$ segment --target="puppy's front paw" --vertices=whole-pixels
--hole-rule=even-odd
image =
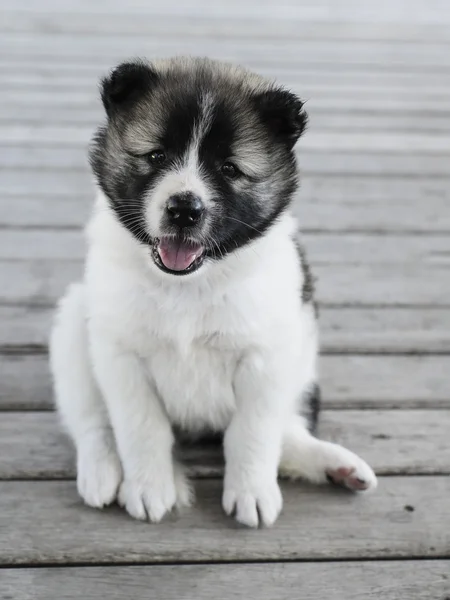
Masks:
[[[277,481],[272,479],[245,484],[230,481],[226,481],[225,484],[222,502],[225,513],[232,516],[233,512],[237,521],[247,526],[256,528],[261,524],[268,526],[273,525],[280,513],[282,508],[282,495]]]
[[[81,448],[78,453],[77,468],[77,486],[79,494],[87,505],[96,508],[102,508],[112,503],[116,498],[117,492],[122,479],[122,471],[121,464],[115,449],[111,448],[104,444],[99,442],[98,444],[90,444],[88,448]]]
[[[118,501],[120,505],[124,507],[131,516],[140,520],[149,520],[155,523],[160,522],[166,514],[172,511],[175,506],[179,508],[188,506],[192,503],[193,495],[189,482],[179,466],[175,465],[174,470],[168,468],[160,471],[156,474],[148,473],[139,478],[125,478],[119,491]]]

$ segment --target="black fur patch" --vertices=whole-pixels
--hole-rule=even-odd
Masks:
[[[280,88],[267,91],[257,95],[255,99],[260,114],[263,121],[274,134],[275,138],[284,138],[292,148],[305,129],[307,124],[307,115],[303,108],[303,102],[289,91]]]
[[[298,254],[303,276],[303,283],[301,293],[301,298],[303,303],[313,303],[316,315],[318,315],[318,306],[315,300],[315,278],[312,273],[311,268],[307,259],[306,251],[297,237],[294,240]]]
[[[308,429],[314,435],[317,431],[318,421],[321,408],[321,391],[318,384],[313,384],[309,390],[305,394],[302,400],[302,416],[306,417]]]
[[[142,95],[150,91],[157,81],[158,77],[157,73],[147,64],[141,61],[120,64],[109,76],[102,79],[101,86],[101,96],[103,104],[107,113],[111,115],[116,111],[128,107]]]

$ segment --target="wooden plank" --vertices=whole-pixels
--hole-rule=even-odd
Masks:
[[[407,24],[434,25],[442,24],[447,16],[445,0],[414,0],[406,6],[402,3],[383,0],[374,7],[370,3],[353,0],[337,5],[328,0],[298,3],[290,0],[275,8],[269,0],[262,0],[258,5],[259,9],[258,18],[274,18],[281,21],[285,19],[303,21],[313,19],[325,24],[330,22],[334,25],[343,20],[349,23],[370,22],[377,24],[396,24],[400,21]],[[107,5],[111,14],[126,15],[137,15],[140,19],[149,14],[153,16],[169,14],[197,16],[197,12],[206,15],[212,15],[217,18],[232,14],[237,20],[246,15],[255,18],[254,5],[231,0],[226,7],[211,5],[203,0],[191,0],[181,5],[174,0],[170,0],[162,6],[139,2],[124,6],[120,0],[116,0]],[[25,11],[31,14],[46,14],[52,10],[65,14],[81,14],[86,17],[101,12],[99,7],[90,3],[86,0],[66,0],[63,12],[61,6],[56,0],[47,0],[44,5],[37,5],[31,0],[21,0],[17,3],[13,0],[4,0],[5,11]]]
[[[325,232],[321,233],[305,233],[300,237],[308,252],[308,257],[314,265],[366,263],[381,264],[387,269],[393,264],[436,265],[450,264],[450,240],[448,235],[418,236],[411,234],[405,234],[400,237],[393,235],[356,233],[343,235]],[[83,260],[86,252],[83,233],[81,231],[35,230],[24,231],[11,229],[3,231],[0,237],[0,261],[54,260],[61,261]]]
[[[416,199],[425,202],[430,198],[448,198],[450,191],[450,178],[438,178],[422,177],[418,172],[415,177],[394,176],[390,177],[358,176],[320,175],[305,175],[301,180],[300,199],[313,198],[318,202],[323,198],[339,202],[359,201],[366,203],[379,201],[382,197],[386,202],[401,198],[412,202]],[[86,164],[84,170],[41,171],[20,169],[3,171],[0,180],[0,190],[2,195],[8,195],[13,198],[27,196],[63,199],[75,195],[94,195],[93,179]]]
[[[413,558],[450,556],[450,538],[447,527],[442,527],[448,515],[447,499],[450,492],[450,477],[383,477],[377,492],[363,497],[327,486],[320,489],[300,484],[283,484],[284,498],[284,511],[275,527],[256,532],[238,527],[221,512],[220,501],[223,483],[218,480],[200,480],[196,482],[197,502],[192,509],[157,526],[152,526],[130,519],[124,512],[114,508],[101,512],[83,507],[72,482],[0,482],[0,561],[1,565],[76,563],[103,563],[235,561],[247,561],[315,559]]]
[[[320,156],[330,156],[336,151],[350,153],[354,152],[356,157],[362,151],[372,154],[381,153],[396,156],[396,152],[408,156],[412,154],[424,157],[439,154],[446,156],[450,154],[447,135],[427,134],[423,132],[406,133],[378,132],[368,133],[323,131],[312,129],[299,141],[298,147],[303,161],[307,159],[308,154],[320,152]],[[57,153],[61,152],[73,161],[85,158],[86,146],[92,137],[93,131],[91,127],[68,126],[64,127],[31,127],[24,124],[3,126],[0,129],[2,144],[0,151],[5,153],[5,158],[10,161],[5,166],[15,166],[18,153],[26,148],[31,151],[33,160],[39,149],[44,150],[43,164],[57,158]]]
[[[344,89],[349,86],[358,87],[361,93],[367,86],[376,89],[387,89],[399,90],[416,88],[420,94],[422,90],[417,89],[424,82],[429,90],[447,89],[450,82],[450,73],[437,73],[432,70],[410,71],[406,70],[396,73],[387,71],[379,72],[375,69],[358,70],[352,69],[340,69],[318,70],[308,68],[307,64],[291,67],[281,64],[277,77],[280,81],[286,77],[290,79],[297,77],[298,83],[305,87],[316,85],[328,86],[337,89],[340,81]],[[49,81],[60,82],[68,81],[79,82],[82,86],[85,81],[95,83],[99,77],[111,68],[111,64],[107,58],[93,57],[91,61],[85,62],[68,61],[64,63],[55,61],[51,58],[41,60],[38,72],[34,70],[36,66],[32,56],[24,56],[13,61],[0,55],[0,73],[19,77],[28,75],[32,77],[42,77]],[[255,24],[261,31],[264,26],[264,21]],[[189,34],[190,29],[186,29],[185,22],[183,21],[184,30]],[[298,40],[299,34],[297,30],[294,37]],[[148,24],[143,24],[147,31]],[[447,45],[442,45],[444,52]],[[175,22],[172,16],[169,21]],[[397,45],[402,40],[396,40]],[[271,25],[271,32],[275,31]],[[105,23],[104,17],[100,16]],[[268,69],[265,64],[263,68]]]
[[[395,95],[384,98],[370,95],[365,96],[360,94],[342,96],[326,93],[316,94],[308,101],[318,110],[379,111],[381,102],[386,111],[395,112],[414,111],[419,112],[423,109],[426,114],[432,111],[441,116],[445,116],[448,112],[448,102],[445,97],[433,96],[418,97],[414,95],[397,98]],[[23,89],[8,88],[2,92],[1,107],[3,111],[15,106],[21,109],[32,105],[37,107],[56,108],[70,110],[83,110],[88,114],[99,109],[100,103],[95,85],[87,89],[70,88],[62,89],[32,89],[25,95]],[[246,61],[246,66],[270,78],[275,78],[304,98],[304,88],[298,78],[290,78],[282,74],[278,65],[273,65],[272,70],[264,69],[261,64],[253,61]],[[109,69],[123,59],[123,55],[110,56],[109,63]],[[222,57],[234,63],[240,61],[235,57]],[[37,61],[35,69],[40,65]]]
[[[358,231],[396,233],[448,232],[450,228],[450,213],[447,209],[450,199],[450,182],[432,182],[428,185],[404,181],[404,190],[393,181],[391,185],[385,180],[368,178],[366,185],[353,185],[351,179],[344,182],[334,177],[325,176],[321,179],[311,176],[305,176],[294,206],[294,211],[304,232],[313,231]],[[67,186],[62,190],[63,178],[56,177],[53,186],[49,177],[49,195],[35,195],[30,191],[24,196],[1,194],[0,199],[0,227],[81,227],[86,223],[95,194],[94,187],[81,176],[77,187],[81,187],[79,192],[70,191],[71,185],[75,185],[75,176],[67,174]],[[57,194],[52,193],[55,186]]]
[[[447,308],[407,308],[377,307],[369,308],[347,307],[320,307],[320,323],[322,351],[326,354],[364,354],[371,353],[406,354],[435,353],[448,354],[450,350],[450,313]],[[48,335],[53,314],[53,307],[25,306],[0,306],[0,352],[21,353],[29,351],[46,352]],[[415,365],[415,370],[432,358],[425,357],[413,357],[413,360],[426,362]],[[382,368],[387,380],[395,379],[395,371],[389,372]],[[393,361],[409,360],[409,357],[395,357]],[[364,368],[364,356],[358,368]],[[353,371],[353,363],[348,363]],[[423,376],[427,374],[427,366]]]
[[[447,441],[450,428],[450,410],[350,410],[346,411],[325,411],[321,416],[319,433],[321,438],[344,445],[366,459],[378,475],[450,474],[450,446]],[[63,434],[56,414],[48,412],[11,412],[2,414],[0,422],[0,479],[6,480],[25,479],[66,479],[75,477],[75,460],[73,446]],[[178,452],[180,459],[188,466],[190,475],[197,477],[215,477],[223,474],[223,461],[221,447],[219,443],[202,445],[184,445]]]
[[[446,254],[442,254],[442,264],[387,263],[371,264],[314,264],[314,273],[318,280],[317,295],[319,301],[329,306],[343,305],[360,306],[369,305],[392,306],[424,306],[445,307],[449,305],[450,289],[450,266]],[[82,262],[66,260],[42,260],[27,261],[0,261],[0,280],[9,284],[0,291],[0,302],[10,304],[29,304],[43,306],[53,305],[63,292],[69,283],[79,279],[82,273]],[[355,248],[356,256],[359,248]]]
[[[422,111],[406,111],[401,112],[357,110],[348,111],[344,109],[338,110],[317,109],[313,106],[308,106],[308,112],[311,130],[318,131],[332,131],[344,133],[354,132],[365,133],[374,132],[407,133],[413,130],[427,134],[447,135],[450,131],[450,123],[448,117],[444,114]],[[55,130],[80,127],[88,129],[92,133],[104,117],[99,106],[94,110],[88,112],[78,109],[71,110],[55,107],[48,108],[44,106],[38,107],[31,105],[24,107],[10,106],[0,114],[0,126],[11,125],[15,127],[24,127],[29,130],[39,131],[42,121],[52,125],[50,132],[47,126],[47,135],[43,135],[41,143],[45,145],[51,144],[52,136],[60,135]],[[38,133],[29,134],[34,138]],[[63,144],[67,142],[57,142]]]
[[[284,65],[292,65],[334,63],[341,65],[379,65],[392,67],[413,66],[416,70],[437,67],[447,67],[450,61],[444,44],[429,39],[426,44],[421,44],[405,42],[397,44],[387,41],[343,40],[338,44],[327,40],[304,40],[299,37],[293,42],[280,36],[272,39],[269,45],[265,39],[256,38],[230,37],[216,38],[212,36],[204,40],[203,53],[237,61],[257,60],[268,65],[282,61]],[[64,31],[45,35],[23,32],[3,32],[0,47],[9,49],[12,56],[26,53],[30,58],[42,56],[52,56],[56,58],[73,57],[81,58],[117,56],[117,34],[106,34],[99,36],[93,33],[81,36]],[[185,54],[192,55],[199,53],[199,42],[194,36],[171,36],[170,23],[165,36],[152,36],[151,31],[146,35],[137,33],[120,35],[120,51],[124,56],[136,55],[161,56]],[[227,21],[231,29],[235,19]]]
[[[447,168],[450,158],[450,153],[433,154],[424,152],[397,154],[389,152],[371,152],[370,134],[366,133],[367,145],[359,152],[346,152],[339,149],[321,152],[302,147],[298,153],[300,167],[305,176],[311,176],[315,174],[379,176],[414,176],[419,172],[422,176],[449,177]],[[5,146],[0,147],[1,169],[18,169],[22,164],[25,169],[45,169],[58,170],[73,169],[84,171],[87,158],[87,148],[77,148],[34,146],[30,144],[21,147]],[[403,135],[407,144],[407,135],[398,133],[399,137]],[[444,143],[448,145],[450,140],[443,139]]]
[[[447,375],[450,367],[450,356],[373,356],[338,355],[321,357],[320,378],[323,390],[324,406],[328,408],[365,408],[422,408],[426,409],[450,407],[450,380]],[[32,354],[7,354],[0,357],[0,410],[47,410],[53,408],[51,387],[46,355]]]
[[[370,70],[343,70],[315,71],[309,70],[307,65],[290,68],[282,64],[277,76],[279,81],[289,80],[302,88],[306,97],[315,96],[314,90],[324,92],[335,93],[339,96],[353,92],[359,95],[391,91],[396,94],[405,95],[408,90],[415,90],[421,98],[432,96],[447,96],[449,92],[450,78],[448,74],[439,75],[432,71],[391,73],[387,72],[376,73]],[[33,61],[26,58],[12,62],[0,57],[0,83],[7,86],[16,86],[37,85],[41,86],[90,88],[93,93],[100,76],[112,66],[106,59],[97,58],[89,63],[78,63],[70,62],[66,65],[44,60],[40,64],[39,70],[35,70]],[[421,84],[426,84],[424,89],[419,89]],[[383,107],[378,107],[381,115]]]
[[[114,567],[17,569],[3,569],[0,584],[0,599],[19,598],[26,600],[79,600],[81,588],[84,597],[94,600],[123,600],[124,595],[135,600],[146,600],[150,598],[169,600],[208,600],[214,596],[223,600],[246,600],[253,598],[288,600],[301,597],[310,600],[353,600],[382,598],[386,600],[426,600],[446,598],[450,589],[448,578],[449,562],[444,560],[422,560],[418,561],[394,561],[327,563],[310,563],[207,565]]]
[[[291,42],[310,40],[344,43],[351,41],[385,41],[397,43],[410,42],[421,44],[428,40],[435,42],[450,40],[448,30],[441,24],[432,25],[422,22],[412,23],[403,17],[399,22],[385,22],[381,24],[374,19],[367,23],[358,18],[358,28],[351,23],[351,15],[347,15],[345,21],[339,23],[339,28],[334,22],[321,19],[331,17],[331,11],[322,11],[308,18],[296,19],[281,19],[277,12],[277,28],[273,27],[271,20],[262,18],[254,11],[250,17],[233,18],[233,13],[228,11],[227,18],[209,14],[207,3],[202,3],[202,13],[190,20],[187,28],[185,18],[174,12],[169,16],[162,11],[153,9],[152,19],[144,19],[128,14],[119,14],[111,12],[106,20],[100,10],[89,11],[89,16],[82,10],[62,10],[59,4],[55,5],[55,10],[39,15],[35,11],[34,6],[22,12],[14,6],[12,12],[5,8],[1,25],[1,31],[49,34],[54,31],[78,34],[95,34],[99,36],[115,34],[124,35],[143,35],[162,36],[168,31],[179,37],[193,37],[197,39],[212,38],[216,39],[224,37],[231,39],[243,37],[247,39],[282,39]]]
[[[450,231],[450,213],[447,209],[450,198],[450,184],[449,197],[431,196],[425,202],[421,199],[408,199],[404,196],[384,198],[368,202],[362,197],[339,202],[336,198],[300,196],[294,208],[304,233],[311,231],[389,233],[417,233],[442,233]],[[81,228],[86,223],[94,197],[93,193],[68,196],[59,198],[51,197],[47,198],[27,196],[22,197],[0,196],[0,228]]]
[[[383,307],[375,305],[371,307],[320,307],[320,327],[322,334],[322,349],[329,353],[401,353],[416,354],[424,352],[448,353],[450,346],[450,312],[448,308],[418,307],[413,309],[405,307]]]
[[[0,306],[0,351],[7,352],[24,352],[29,351],[46,352],[49,333],[54,312],[54,308],[48,308],[13,306]]]

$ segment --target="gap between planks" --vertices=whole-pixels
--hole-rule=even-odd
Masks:
[[[387,409],[391,408],[406,409],[450,409],[450,379],[448,375],[450,364],[450,356],[376,356],[338,355],[336,356],[322,356],[319,364],[320,380],[323,396],[323,404],[325,409]],[[0,410],[15,411],[51,410],[53,406],[53,396],[49,372],[47,355],[3,355],[0,364]]]
[[[323,354],[400,355],[406,356],[425,354],[431,355],[448,354],[450,350],[450,312],[447,307],[388,307],[381,305],[370,305],[359,307],[340,305],[335,307],[319,304],[319,323],[321,334],[321,348]],[[24,354],[31,348],[34,352],[45,353],[52,321],[55,311],[55,305],[42,306],[34,305],[29,302],[24,306],[0,303],[0,352],[19,355]],[[414,364],[415,368],[428,364],[428,359],[424,358],[421,363],[419,357]]]
[[[222,482],[216,479],[195,481],[197,501],[192,508],[172,516],[156,527],[133,520],[115,507],[100,512],[83,506],[77,495],[74,483],[60,481],[0,482],[0,562],[3,566],[36,563],[49,564],[122,562],[128,564],[135,563],[226,561],[237,562],[276,560],[302,560],[450,557],[450,535],[443,523],[447,522],[448,512],[447,499],[450,493],[450,477],[446,476],[381,477],[379,487],[373,494],[357,495],[327,486],[322,488],[283,482],[284,510],[275,527],[257,532],[243,529],[222,513],[221,504]]]
[[[448,597],[450,590],[448,574],[449,562],[441,560],[399,561],[381,561],[370,561],[303,563],[260,563],[234,564],[230,569],[230,563],[193,565],[136,566],[124,567],[116,565],[104,566],[5,569],[1,570],[0,597],[4,600],[15,598],[38,600],[79,600],[81,588],[84,596],[90,600],[123,600],[125,589],[128,598],[135,600],[161,599],[168,600],[209,600],[214,597],[223,600],[246,600],[257,598],[264,600],[291,600],[302,597],[311,600],[357,600],[372,598],[387,600],[428,600]]]
[[[450,410],[404,410],[372,410],[322,411],[319,423],[319,437],[345,446],[364,458],[372,467],[378,475],[427,475],[450,474],[450,445],[447,440],[450,427]],[[75,477],[75,459],[73,446],[62,432],[62,428],[56,413],[34,412],[2,413],[0,421],[0,454],[3,458],[0,464],[0,480],[70,479]],[[191,476],[204,478],[219,477],[223,475],[223,459],[221,443],[218,441],[179,445],[177,454]]]

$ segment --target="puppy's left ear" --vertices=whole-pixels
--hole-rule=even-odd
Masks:
[[[303,109],[303,103],[295,94],[283,89],[271,89],[258,94],[255,98],[257,109],[264,124],[267,125],[275,136],[283,140],[292,148],[305,129],[308,119],[307,114]]]
[[[142,60],[137,60],[130,62],[125,62],[116,67],[108,76],[102,79],[101,84],[101,94],[102,102],[109,117],[132,105],[138,98],[147,93],[154,87],[158,80],[158,75],[150,64]]]

